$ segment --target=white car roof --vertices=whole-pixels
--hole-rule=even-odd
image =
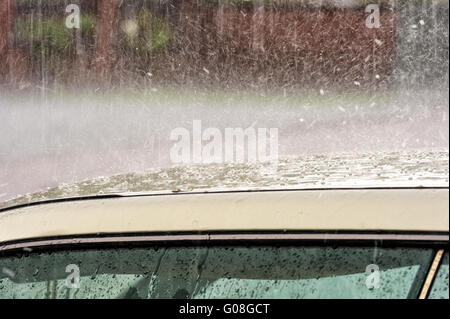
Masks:
[[[0,211],[0,243],[39,238],[101,234],[230,231],[313,231],[317,230],[380,231],[449,232],[449,188],[395,188],[393,189],[353,189],[297,190],[243,192],[228,192],[135,196],[81,200],[60,201]]]

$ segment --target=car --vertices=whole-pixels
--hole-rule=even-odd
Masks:
[[[162,298],[190,299],[221,298],[235,299],[366,298],[449,298],[449,187],[361,187],[357,188],[324,188],[236,191],[117,194],[58,199],[24,204],[0,210],[0,298],[129,298],[133,299]]]

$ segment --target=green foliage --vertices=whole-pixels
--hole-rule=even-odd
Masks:
[[[72,44],[72,31],[65,26],[65,20],[61,18],[49,18],[45,20],[40,24],[35,19],[34,21],[26,17],[17,20],[15,25],[17,34],[19,39],[26,42],[32,43],[36,46],[45,48],[51,50],[60,51],[65,51],[69,50]],[[94,36],[96,29],[96,18],[92,15],[86,14],[81,16],[80,24],[81,30],[85,36]]]
[[[92,36],[94,35],[96,31],[96,27],[97,23],[95,16],[94,16],[90,14],[83,14],[81,17],[80,26],[83,33],[88,36]]]
[[[54,19],[50,19],[43,22],[42,25],[42,38],[44,43],[48,45],[45,46],[55,50],[61,51],[67,49],[70,43],[70,34],[68,29],[64,25],[63,21]]]
[[[55,16],[46,17],[40,21],[29,16],[24,15],[16,20],[15,27],[15,33],[20,43],[30,49],[29,54],[33,67],[37,69],[44,67],[47,75],[60,76],[70,67],[70,63],[67,63],[71,58],[75,51],[75,29],[68,29],[65,24],[65,17],[53,17]],[[82,34],[82,38],[85,44],[93,42],[96,29],[96,18],[92,15],[82,15],[80,21],[80,30]]]
[[[140,11],[137,17],[137,24],[139,32],[138,39],[132,44],[137,46],[140,50],[148,53],[161,51],[167,48],[172,38],[172,33],[168,24],[163,18],[158,17],[146,9],[144,8],[140,10]]]
[[[53,50],[59,51],[63,51],[69,48],[71,40],[71,36],[69,30],[65,27],[64,20],[52,18],[44,20],[40,25],[36,22],[26,18],[24,19],[19,19],[16,23],[16,31],[20,39],[28,42],[32,42],[36,45]]]
[[[163,19],[159,18],[154,18],[152,22],[151,35],[147,37],[147,45],[150,50],[161,50],[166,48],[169,43],[171,36],[170,30],[167,24]]]

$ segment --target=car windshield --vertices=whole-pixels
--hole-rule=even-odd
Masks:
[[[183,192],[196,190],[384,186],[448,186],[449,146],[449,7],[448,0],[340,0],[9,0],[0,2],[0,207],[54,198],[133,192]]]
[[[432,249],[363,247],[343,247],[241,246],[198,247],[174,247],[64,251],[49,253],[26,253],[20,258],[0,258],[0,264],[4,271],[0,275],[0,298],[42,298],[57,299],[114,298],[153,299],[157,298],[202,299],[206,298],[261,299],[284,298],[289,299],[316,298],[417,298],[434,256]],[[448,277],[446,290],[441,288],[441,295],[448,295]]]

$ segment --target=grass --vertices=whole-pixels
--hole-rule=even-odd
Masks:
[[[399,91],[349,92],[340,93],[326,90],[322,95],[319,90],[306,92],[296,92],[286,93],[277,91],[269,92],[226,90],[200,90],[191,88],[155,87],[151,86],[138,89],[122,89],[116,90],[90,89],[80,94],[78,90],[63,89],[55,91],[49,91],[46,96],[47,101],[57,101],[61,99],[75,102],[84,100],[94,103],[121,105],[163,104],[172,105],[208,105],[212,107],[227,107],[258,106],[262,108],[266,106],[277,106],[281,108],[312,107],[318,107],[323,108],[341,106],[357,106],[388,104],[398,99]]]

